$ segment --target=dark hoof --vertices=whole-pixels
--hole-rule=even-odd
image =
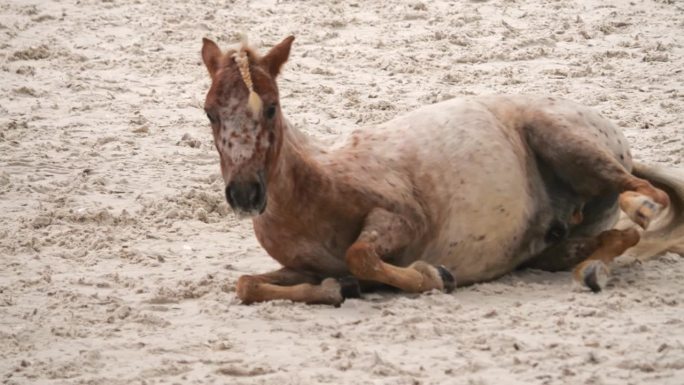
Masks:
[[[592,292],[596,293],[601,292],[603,284],[605,284],[607,273],[602,263],[591,263],[585,267],[583,274],[584,285],[589,288]]]
[[[359,282],[355,277],[351,276],[347,276],[342,278],[337,279],[337,280],[341,287],[340,292],[344,299],[351,298],[361,298],[361,290]]]
[[[456,281],[453,275],[442,265],[436,267],[438,271],[441,279],[443,283],[445,293],[451,293],[456,287]]]

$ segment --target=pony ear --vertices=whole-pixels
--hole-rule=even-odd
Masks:
[[[281,42],[275,46],[261,59],[261,63],[266,67],[271,76],[275,78],[279,73],[282,66],[288,59],[291,47],[292,44],[295,38],[294,36],[289,36]]]
[[[210,75],[213,76],[219,68],[219,65],[221,57],[221,53],[220,49],[215,42],[207,38],[203,38],[202,57],[204,63]]]

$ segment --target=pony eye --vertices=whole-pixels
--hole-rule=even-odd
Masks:
[[[267,119],[271,119],[275,116],[276,110],[276,106],[275,104],[271,104],[265,111],[265,115]]]

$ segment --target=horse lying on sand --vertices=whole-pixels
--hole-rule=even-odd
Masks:
[[[574,269],[574,280],[596,292],[605,286],[612,260],[634,246],[640,256],[653,255],[668,250],[684,252],[684,174],[634,163],[626,139],[618,128],[592,110],[569,101],[547,97],[503,96],[454,99],[424,107],[374,127],[354,132],[345,146],[329,151],[318,147],[287,122],[280,107],[276,78],[288,58],[294,37],[288,37],[261,57],[247,45],[224,54],[212,40],[203,40],[202,58],[213,81],[204,102],[220,161],[227,201],[238,215],[251,217],[258,242],[283,268],[266,274],[241,276],[236,285],[237,295],[246,304],[277,299],[336,305],[371,288],[385,284],[410,293],[436,289],[449,292],[456,286],[491,280],[523,266],[552,270]],[[614,229],[621,210],[644,230],[657,218],[659,229],[639,232],[633,224],[624,230]]]

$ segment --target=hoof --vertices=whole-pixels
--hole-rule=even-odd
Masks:
[[[664,206],[656,202],[647,196],[632,192],[624,192],[620,198],[620,204],[621,208],[630,218],[633,222],[639,225],[642,229],[647,230],[652,220],[658,216],[662,210]]]
[[[337,279],[340,286],[340,293],[343,299],[352,298],[361,298],[361,290],[359,282],[355,277],[351,276],[341,278]]]
[[[436,266],[443,284],[443,291],[446,293],[451,293],[456,287],[456,281],[453,275],[442,265]]]
[[[604,263],[600,261],[591,261],[583,268],[582,275],[582,279],[584,286],[588,287],[592,292],[596,293],[600,292],[607,282],[608,280],[608,270]]]
[[[641,227],[645,230],[649,228],[652,218],[656,217],[661,210],[661,206],[656,203],[649,201],[644,201],[640,207],[635,211],[634,217],[634,221]]]

